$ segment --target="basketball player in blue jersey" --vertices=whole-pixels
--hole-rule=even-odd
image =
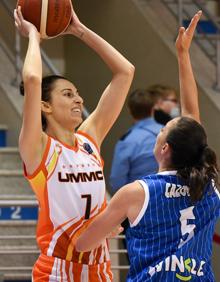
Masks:
[[[108,208],[95,219],[85,232],[79,238],[76,246],[79,251],[85,251],[95,247],[110,233],[112,229],[128,217],[130,225],[126,233],[128,252],[131,264],[127,282],[137,282],[158,281],[162,282],[185,281],[198,281],[211,282],[215,281],[211,265],[212,241],[215,223],[220,215],[220,197],[216,187],[218,183],[218,171],[215,153],[209,147],[207,143],[207,137],[204,129],[200,124],[197,89],[190,61],[189,50],[195,29],[201,15],[201,10],[193,18],[189,26],[186,30],[181,26],[176,43],[176,47],[178,55],[182,116],[171,121],[162,129],[157,138],[154,153],[159,165],[159,172],[125,186],[117,192],[110,202]]]

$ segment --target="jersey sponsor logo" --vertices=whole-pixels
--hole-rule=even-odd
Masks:
[[[166,185],[166,189],[165,194],[166,198],[176,198],[181,197],[190,196],[189,189],[189,187],[184,185],[183,186],[178,184],[168,183]]]
[[[181,255],[179,259],[176,255],[173,255],[166,258],[165,261],[162,261],[154,267],[150,266],[148,272],[151,277],[157,273],[162,271],[169,272],[176,272],[176,278],[181,281],[189,281],[193,279],[193,275],[199,277],[204,276],[203,268],[205,264],[205,260],[204,262],[203,260],[199,262],[194,259],[195,258],[190,258],[184,259]]]
[[[74,173],[66,173],[58,172],[58,178],[59,182],[69,182],[73,183],[86,182],[99,181],[104,179],[103,173],[100,169],[100,171],[96,171],[87,173],[86,172]]]

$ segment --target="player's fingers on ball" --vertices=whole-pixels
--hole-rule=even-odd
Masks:
[[[19,27],[21,24],[20,20],[18,16],[17,10],[14,10],[14,16],[15,22],[16,22]]]
[[[19,5],[18,10],[18,15],[20,20],[23,21],[24,20],[23,17],[21,10],[21,7]]]
[[[17,19],[18,19],[17,10],[18,9],[14,9],[14,18]]]

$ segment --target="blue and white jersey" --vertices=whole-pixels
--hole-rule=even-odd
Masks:
[[[136,282],[159,281],[163,282],[184,281],[198,281],[211,282],[215,281],[211,265],[212,246],[212,242],[215,224],[220,214],[220,196],[218,191],[209,185],[203,199],[194,205],[190,204],[189,189],[178,176],[177,178],[175,170],[147,176],[139,181],[145,191],[145,202],[138,216],[128,229],[126,233],[127,246],[131,265],[127,280],[129,282]]]

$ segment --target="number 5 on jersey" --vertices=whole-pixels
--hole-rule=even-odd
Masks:
[[[195,224],[188,224],[188,220],[195,220],[195,217],[193,212],[194,206],[191,206],[191,207],[181,210],[180,211],[181,217],[180,215],[181,230],[182,238],[179,243],[178,248],[180,248],[194,236],[194,230],[196,226]]]

